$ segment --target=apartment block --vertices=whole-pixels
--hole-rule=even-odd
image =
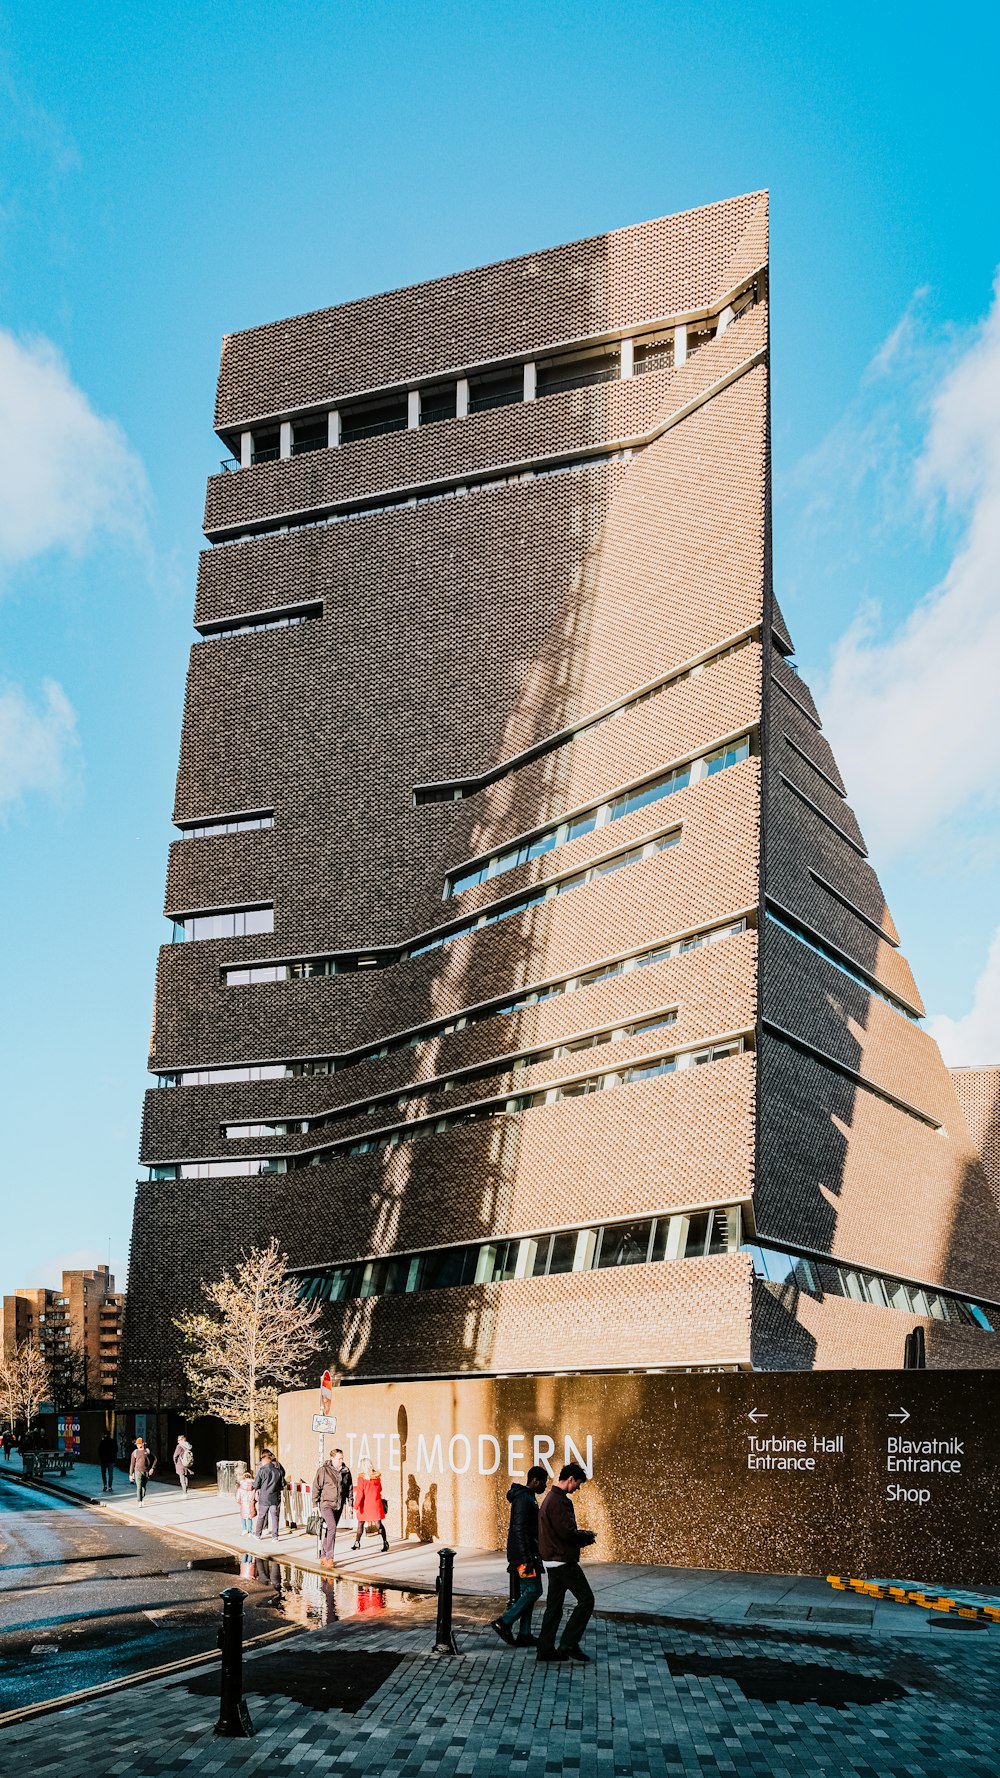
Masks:
[[[321,1304],[330,1365],[346,1380],[629,1370],[900,1366],[907,1332],[923,1325],[929,1366],[999,1363],[998,1205],[948,1071],[921,1023],[922,1003],[771,584],[768,204],[761,192],[226,337],[215,421],[227,458],[208,484],[164,910],[173,934],[159,958],[125,1329],[123,1401],[166,1406],[178,1384],[175,1317],[250,1244],[277,1236],[305,1296]]]
[[[8,1351],[26,1339],[39,1344],[55,1374],[72,1360],[81,1389],[91,1401],[113,1401],[115,1396],[125,1298],[117,1289],[108,1265],[91,1269],[63,1271],[61,1288],[25,1288],[3,1299],[3,1347]]]

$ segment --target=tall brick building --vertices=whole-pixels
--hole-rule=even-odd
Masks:
[[[937,1048],[919,1026],[920,998],[771,588],[767,197],[759,193],[227,337],[215,424],[232,457],[209,483],[166,899],[176,939],[161,951],[142,1149],[151,1177],[137,1191],[126,1328],[124,1399],[166,1402],[176,1373],[170,1318],[249,1243],[277,1234],[308,1294],[323,1302],[331,1362],[347,1378],[680,1367],[898,1366],[910,1327],[924,1323],[930,1365],[997,1363],[998,1211]]]
[[[60,1381],[71,1375],[77,1400],[112,1402],[115,1397],[125,1295],[116,1291],[114,1278],[106,1264],[92,1269],[63,1270],[61,1288],[27,1287],[3,1299],[3,1342],[6,1353],[27,1339],[40,1346],[49,1364],[59,1393]]]

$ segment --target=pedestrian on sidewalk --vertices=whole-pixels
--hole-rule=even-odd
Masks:
[[[354,1491],[354,1507],[356,1522],[356,1539],[351,1548],[356,1551],[360,1548],[362,1535],[367,1525],[375,1525],[381,1534],[383,1552],[387,1552],[389,1548],[385,1527],[386,1504],[383,1495],[381,1474],[374,1469],[368,1460],[359,1465],[359,1476]]]
[[[318,1469],[312,1485],[311,1500],[313,1510],[319,1513],[324,1523],[321,1564],[333,1566],[335,1557],[335,1539],[341,1516],[352,1496],[353,1480],[351,1472],[345,1461],[342,1449],[336,1448]]]
[[[3,1452],[5,1461],[9,1462],[11,1453],[14,1443],[13,1436],[9,1430],[5,1430],[0,1441],[3,1447]]]
[[[491,1623],[491,1628],[510,1646],[535,1646],[536,1639],[531,1632],[532,1611],[542,1593],[542,1566],[539,1549],[539,1510],[536,1496],[544,1493],[548,1476],[541,1466],[533,1466],[528,1470],[525,1484],[513,1483],[506,1496],[511,1508],[506,1550],[508,1571],[513,1585],[515,1581],[519,1583],[518,1595],[499,1618]],[[515,1623],[518,1630],[516,1638],[513,1633]]]
[[[155,1458],[142,1437],[137,1437],[130,1461],[129,1480],[135,1484],[138,1504],[143,1507],[148,1482],[155,1472],[156,1462]]]
[[[242,1530],[248,1534],[252,1534],[258,1505],[257,1495],[252,1478],[246,1473],[239,1481],[236,1491],[236,1500],[241,1519]]]
[[[111,1493],[113,1489],[114,1466],[117,1453],[116,1438],[107,1430],[98,1445],[98,1454],[102,1477],[102,1492]]]
[[[569,1463],[562,1468],[558,1479],[542,1502],[539,1513],[539,1548],[547,1577],[548,1595],[537,1646],[537,1660],[556,1661],[570,1658],[585,1662],[591,1659],[579,1645],[594,1608],[594,1594],[580,1566],[581,1549],[595,1542],[595,1533],[577,1529],[575,1511],[570,1498],[589,1478],[580,1464]],[[574,1594],[576,1603],[565,1628],[558,1649],[555,1644],[567,1592]]]
[[[255,1536],[263,1537],[265,1524],[269,1524],[272,1540],[279,1540],[279,1508],[285,1481],[285,1469],[269,1449],[264,1449],[253,1480],[253,1485],[257,1493],[257,1513],[255,1525]]]
[[[192,1445],[184,1433],[178,1435],[177,1445],[173,1454],[173,1464],[179,1480],[182,1493],[186,1495],[188,1489],[189,1481],[194,1465],[194,1454]]]

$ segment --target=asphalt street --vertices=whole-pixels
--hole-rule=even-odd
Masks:
[[[213,1557],[204,1546],[106,1518],[97,1511],[49,1496],[4,1476],[0,1467],[0,1712],[61,1695],[216,1648],[221,1589],[237,1583],[246,1595],[245,1632],[248,1639],[294,1620],[304,1623],[329,1621],[334,1614],[333,1587],[328,1600],[303,1596],[300,1577],[274,1562]]]

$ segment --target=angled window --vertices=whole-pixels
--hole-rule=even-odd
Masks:
[[[274,911],[273,904],[253,907],[203,911],[173,916],[173,942],[241,937],[264,933],[272,933],[274,929]]]

